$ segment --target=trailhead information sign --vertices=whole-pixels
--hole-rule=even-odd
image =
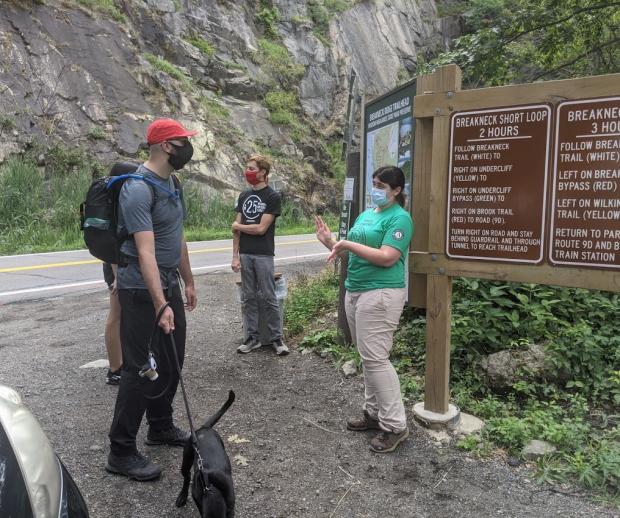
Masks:
[[[405,176],[405,187],[404,192],[408,200],[411,200],[412,185],[413,177],[412,165],[414,138],[413,100],[416,93],[416,85],[414,81],[401,86],[385,95],[365,105],[364,126],[364,142],[365,148],[363,169],[364,173],[363,196],[362,209],[375,208],[371,199],[372,177],[373,172],[380,167],[387,166],[397,166],[402,169]]]
[[[556,114],[555,159],[553,185],[552,216],[550,234],[549,261],[559,265],[590,266],[609,268],[620,268],[620,97],[560,102]]]
[[[523,263],[538,263],[542,261],[551,137],[551,108],[547,103],[454,113],[451,117],[451,128],[447,215],[446,252],[449,257]]]

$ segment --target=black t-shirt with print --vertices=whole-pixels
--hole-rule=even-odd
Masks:
[[[241,224],[259,224],[263,214],[271,214],[276,217],[280,215],[281,209],[281,198],[279,194],[268,185],[264,188],[256,191],[251,189],[243,192],[239,196],[235,210],[241,214]],[[239,251],[242,254],[267,255],[274,255],[275,218],[264,235],[252,235],[241,232]]]

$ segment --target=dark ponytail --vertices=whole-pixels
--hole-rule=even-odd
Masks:
[[[384,166],[379,168],[373,173],[372,178],[376,178],[383,183],[389,185],[393,190],[400,186],[401,192],[396,196],[396,200],[402,208],[405,206],[406,198],[404,193],[405,183],[405,176],[402,170],[395,166]]]

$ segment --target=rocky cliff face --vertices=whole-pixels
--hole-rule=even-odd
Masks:
[[[211,0],[1,0],[0,5],[0,161],[13,152],[22,151],[35,141],[59,140],[70,146],[86,146],[104,161],[144,156],[143,134],[148,121],[157,116],[174,116],[201,133],[195,140],[196,155],[189,175],[211,189],[231,194],[243,186],[241,173],[244,156],[257,148],[274,156],[277,172],[287,184],[303,177],[303,196],[318,199],[329,184],[329,158],[322,143],[341,129],[346,106],[348,77],[352,68],[357,72],[362,93],[371,96],[384,93],[415,71],[419,55],[443,45],[434,1],[428,0],[309,0],[237,1]]]

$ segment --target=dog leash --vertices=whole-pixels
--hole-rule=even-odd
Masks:
[[[172,330],[167,336],[169,337],[172,345],[174,362],[178,373],[180,383],[190,429],[191,440],[197,459],[197,464],[202,482],[203,488],[206,491],[211,491],[211,487],[209,487],[203,470],[204,466],[204,462],[198,447],[198,442],[194,427],[189,405],[177,352],[176,344]],[[155,325],[157,326],[166,308],[170,306],[170,302],[168,301],[160,308],[155,321]],[[149,342],[149,353],[151,352]],[[166,352],[166,356],[170,357]]]

